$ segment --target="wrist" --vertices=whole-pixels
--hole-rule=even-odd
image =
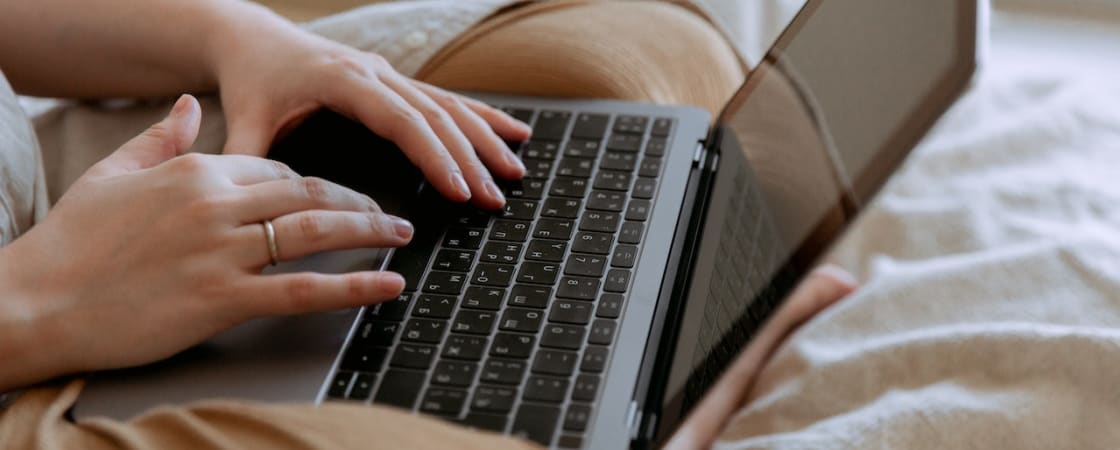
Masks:
[[[45,293],[35,288],[35,281],[26,275],[28,265],[18,254],[16,243],[0,248],[0,335],[0,365],[0,393],[36,383],[67,372],[57,356],[68,353],[57,337],[56,328],[48,323]]]
[[[213,8],[214,14],[210,29],[204,42],[207,66],[214,86],[220,90],[222,81],[228,74],[258,51],[257,45],[264,40],[271,44],[280,36],[293,32],[298,33],[303,31],[292,23],[266,7],[255,3],[245,2],[225,2],[223,7]]]

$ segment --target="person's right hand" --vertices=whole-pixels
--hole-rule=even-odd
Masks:
[[[0,329],[0,356],[7,352],[0,375],[0,391],[62,374],[138,365],[167,357],[230,327],[256,317],[352,307],[395,297],[405,284],[399,274],[371,271],[332,275],[309,273],[262,275],[261,271],[271,260],[262,221],[273,221],[281,261],[327,250],[370,247],[398,247],[410,241],[413,228],[407,221],[384,214],[369,197],[323,180],[301,177],[282,164],[253,156],[180,154],[193,144],[200,122],[199,104],[189,95],[179,99],[169,116],[90,169],[69,190],[42,222],[0,252]]]

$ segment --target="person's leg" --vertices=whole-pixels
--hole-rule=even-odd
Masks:
[[[664,2],[551,1],[526,5],[491,18],[442,50],[417,73],[416,78],[448,89],[561,97],[604,98],[701,106],[716,115],[744,79],[744,68],[737,54],[725,38],[701,16],[680,5]]]

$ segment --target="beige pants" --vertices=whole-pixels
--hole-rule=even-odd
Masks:
[[[451,89],[579,97],[595,97],[698,105],[716,114],[743,79],[742,63],[720,34],[701,17],[679,6],[661,3],[546,2],[517,7],[491,18],[440,52],[416,77]],[[67,420],[66,413],[82,390],[81,380],[44,385],[25,393],[0,416],[0,449],[107,449],[138,448],[180,449],[287,448],[484,449],[531,448],[530,443],[454,426],[444,422],[383,407],[345,404],[308,405],[261,404],[239,401],[209,401],[183,407],[158,408],[125,423],[106,419]]]

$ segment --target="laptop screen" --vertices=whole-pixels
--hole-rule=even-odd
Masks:
[[[751,75],[721,115],[714,137],[721,147],[685,302],[679,311],[681,318],[662,406],[664,420],[685,413],[748,341],[758,326],[851,221],[971,78],[975,59],[976,6],[974,1],[878,0],[810,1]]]

